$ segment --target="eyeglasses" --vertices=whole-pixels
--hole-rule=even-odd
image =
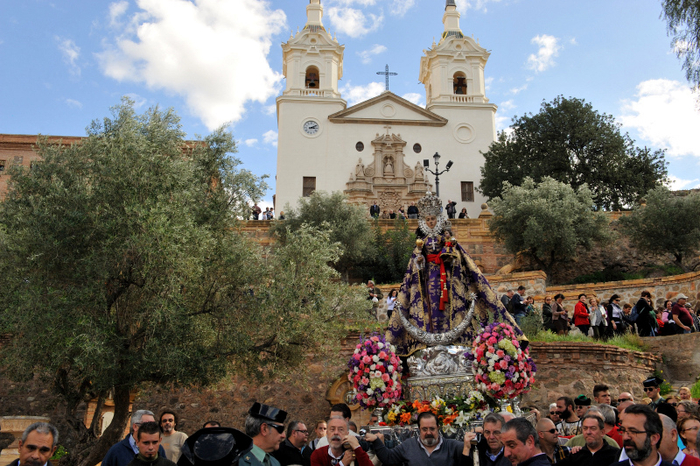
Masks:
[[[280,434],[282,434],[284,431],[285,427],[283,424],[281,425],[265,422],[265,424],[274,429]]]
[[[555,411],[553,412],[548,413],[551,415],[558,415],[559,413]]]
[[[644,391],[646,392],[655,390],[656,389],[658,388],[656,387],[644,387],[643,390]]]
[[[551,434],[553,434],[557,433],[557,431],[554,427],[553,429],[541,431],[539,432],[547,432]]]
[[[308,430],[295,430],[295,432],[299,432],[303,434],[308,434]]]
[[[678,403],[669,403],[671,406],[676,407],[678,406]]]
[[[621,428],[618,428],[618,432],[622,435],[626,434],[631,436],[635,436],[641,434],[648,434],[648,431],[638,431],[634,429],[627,429],[623,427],[619,427]]]
[[[629,398],[620,398],[616,401],[619,403],[625,402],[627,401],[631,401],[631,399]]]

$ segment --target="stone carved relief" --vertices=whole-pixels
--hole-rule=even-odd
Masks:
[[[383,213],[392,210],[396,211],[401,207],[405,208],[422,197],[430,187],[426,180],[420,163],[413,169],[405,163],[404,149],[407,143],[401,138],[400,134],[392,134],[387,126],[387,134],[378,134],[371,143],[373,149],[372,158],[365,166],[360,158],[355,168],[355,174],[350,176],[345,193],[351,201],[371,205],[376,199]]]

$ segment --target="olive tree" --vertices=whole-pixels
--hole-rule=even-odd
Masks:
[[[696,269],[700,263],[698,256],[700,252],[700,194],[692,192],[687,195],[676,195],[663,186],[649,192],[646,198],[646,204],[635,208],[630,215],[619,219],[626,233],[637,248],[644,251],[656,254],[671,255],[674,259],[674,263],[686,272]]]
[[[575,259],[578,247],[591,249],[597,241],[604,241],[609,238],[607,220],[602,213],[591,210],[594,204],[592,194],[585,184],[577,189],[548,177],[538,184],[530,178],[526,178],[520,187],[505,182],[501,197],[492,199],[489,204],[495,213],[488,226],[496,239],[504,243],[508,251],[513,254],[520,253],[533,260],[547,275],[549,281],[554,267],[559,262]]]
[[[306,226],[289,234],[285,245],[269,253],[237,231],[237,217],[248,212],[248,205],[265,191],[264,181],[239,168],[232,135],[222,129],[198,141],[184,141],[178,117],[172,110],[152,109],[139,116],[130,101],[126,100],[113,109],[113,117],[92,123],[84,140],[69,147],[40,142],[37,149],[42,159],[29,170],[13,167],[11,188],[5,201],[0,204],[0,330],[13,336],[0,355],[1,374],[20,380],[39,377],[64,400],[67,437],[71,439],[69,464],[92,466],[100,461],[110,446],[119,440],[129,419],[129,395],[145,383],[206,386],[233,372],[262,377],[285,376],[304,368],[300,363],[311,350],[318,354],[335,354],[331,344],[346,335],[349,322],[360,324],[366,294],[337,280],[337,272],[330,266],[340,258],[340,247],[326,230]],[[114,420],[98,439],[101,408],[110,395],[114,401]],[[97,398],[97,408],[91,425],[86,427],[78,410],[80,404]]]

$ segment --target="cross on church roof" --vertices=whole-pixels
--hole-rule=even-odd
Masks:
[[[381,72],[377,72],[377,75],[385,75],[385,90],[389,91],[389,76],[395,76],[399,74],[395,72],[391,72],[390,73],[388,63],[385,67],[385,71]]]

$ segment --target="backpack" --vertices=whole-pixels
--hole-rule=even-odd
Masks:
[[[626,319],[632,322],[636,322],[638,318],[639,314],[638,309],[637,311],[636,305],[634,305],[631,310],[630,315]]]
[[[507,311],[511,314],[514,314],[514,300],[515,299],[511,298],[508,303],[507,307]]]

